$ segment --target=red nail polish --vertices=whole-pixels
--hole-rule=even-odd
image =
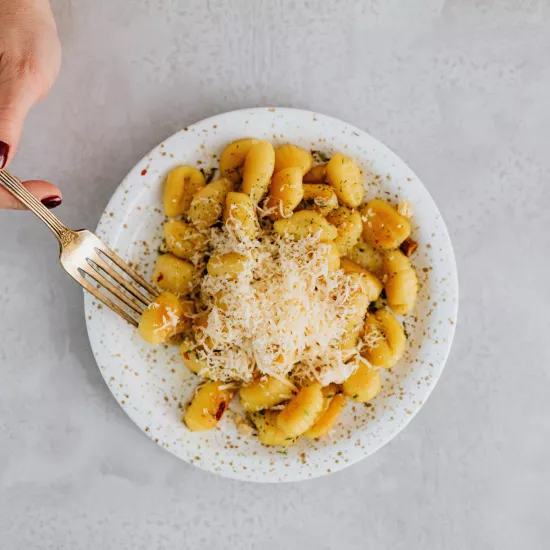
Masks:
[[[42,204],[48,208],[48,209],[52,209],[58,207],[62,202],[62,201],[61,197],[57,196],[50,196],[41,200]]]
[[[7,162],[8,158],[9,150],[9,146],[5,143],[1,141],[0,142],[0,170],[4,168]]]

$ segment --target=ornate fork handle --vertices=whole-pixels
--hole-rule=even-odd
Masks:
[[[57,238],[62,248],[66,246],[75,239],[76,233],[68,228],[54,215],[31,193],[23,185],[20,180],[5,170],[0,170],[0,182],[4,187],[48,226]]]

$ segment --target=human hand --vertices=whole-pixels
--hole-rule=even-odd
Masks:
[[[0,170],[8,165],[17,150],[25,118],[31,107],[45,95],[53,84],[58,74],[61,60],[61,50],[56,27],[48,0],[0,0]],[[52,208],[61,204],[61,191],[50,183],[40,181],[24,182],[28,189],[47,206]],[[0,208],[21,209],[26,208],[0,186]]]

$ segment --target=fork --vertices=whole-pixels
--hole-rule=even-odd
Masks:
[[[141,315],[152,300],[146,293],[154,298],[159,295],[158,291],[129,266],[93,233],[87,230],[74,231],[68,228],[55,216],[31,193],[22,185],[21,181],[6,170],[0,170],[0,183],[12,194],[47,225],[57,238],[60,244],[60,262],[67,273],[98,300],[137,328],[139,322],[135,315]],[[109,260],[128,276],[130,281],[110,265]],[[109,298],[107,294],[99,290],[101,287],[117,299],[118,303]],[[86,276],[97,283],[97,287],[88,280]],[[118,285],[112,283],[103,273]]]

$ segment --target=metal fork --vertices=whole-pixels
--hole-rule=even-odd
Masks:
[[[0,183],[21,202],[47,225],[57,238],[60,244],[60,262],[69,275],[97,299],[137,328],[139,320],[134,317],[136,313],[139,317],[152,300],[146,294],[156,297],[159,293],[133,269],[123,261],[94,234],[87,230],[74,231],[68,228],[55,216],[31,193],[23,186],[20,180],[5,170],[0,170]],[[92,279],[117,299],[120,304],[112,300],[89,281],[85,275]],[[131,282],[110,265],[107,260],[112,262],[129,277]],[[112,283],[103,273],[109,276],[119,287]],[[128,310],[123,309],[123,305],[127,306]]]

